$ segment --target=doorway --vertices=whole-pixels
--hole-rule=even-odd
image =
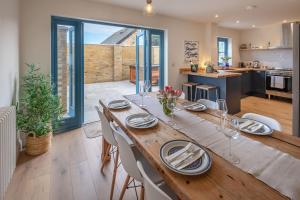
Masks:
[[[66,18],[56,17],[52,17],[52,80],[56,88],[55,92],[61,99],[65,109],[65,114],[60,127],[60,132],[73,129],[79,127],[83,124],[100,120],[94,107],[98,104],[99,99],[104,97],[117,98],[120,96],[138,93],[140,82],[146,81],[150,81],[152,86],[151,91],[157,91],[164,86],[164,31],[124,25]]]

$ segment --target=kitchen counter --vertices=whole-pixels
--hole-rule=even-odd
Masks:
[[[231,72],[233,71],[228,71],[226,70],[225,72],[221,73],[213,72],[215,73],[207,73],[203,70],[198,70],[198,72],[192,72],[191,73],[190,68],[180,68],[180,74],[186,75],[190,75],[206,77],[213,78],[222,78],[233,77],[237,77],[241,75],[242,74]]]
[[[241,87],[241,78],[242,74],[240,73],[229,72],[217,73],[207,73],[200,69],[198,72],[191,72],[189,68],[181,68],[180,73],[187,76],[188,82],[191,82],[201,84],[216,86],[218,91],[218,97],[216,95],[215,91],[211,91],[209,95],[211,101],[215,101],[217,98],[224,99],[226,100],[229,114],[235,114],[240,112]],[[194,101],[195,95],[195,88],[193,88],[192,91],[188,90],[189,93],[192,92]],[[197,99],[201,98],[198,91]],[[187,95],[189,99],[191,95]]]
[[[193,75],[206,77],[217,78],[236,77],[241,75],[240,73],[252,71],[265,71],[268,69],[262,68],[246,68],[232,67],[227,68],[229,69],[224,69],[221,67],[215,67],[215,69],[225,71],[222,73],[215,72],[213,73],[207,73],[203,70],[198,70],[198,72],[191,72],[190,68],[188,67],[184,67],[179,69],[180,74],[187,75]]]

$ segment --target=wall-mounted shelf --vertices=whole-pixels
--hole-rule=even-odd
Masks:
[[[290,47],[277,47],[273,48],[258,48],[244,49],[240,49],[240,51],[253,51],[268,50],[270,51],[275,50],[291,50],[294,48]]]

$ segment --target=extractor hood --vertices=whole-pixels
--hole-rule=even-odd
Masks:
[[[283,23],[282,26],[282,34],[281,47],[284,48],[292,48],[293,46],[293,23]]]

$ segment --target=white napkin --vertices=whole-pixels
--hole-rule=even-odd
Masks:
[[[203,150],[199,147],[193,144],[192,143],[192,147],[182,153],[178,156],[172,161],[170,163],[174,168],[181,169],[188,165],[188,163],[191,163],[203,155],[204,152],[202,153]]]
[[[121,102],[113,103],[112,102],[111,107],[115,108],[125,106],[128,104],[126,101]]]
[[[249,120],[246,121],[239,125],[239,128],[242,129],[243,129],[248,126],[252,124],[253,123],[255,123],[253,121]]]
[[[255,132],[260,129],[265,125],[262,124],[260,124],[251,129],[251,132]]]

